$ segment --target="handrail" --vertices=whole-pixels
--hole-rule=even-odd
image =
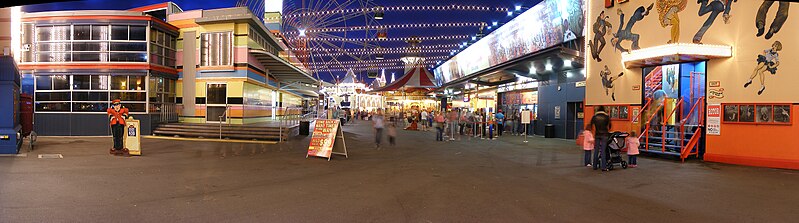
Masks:
[[[227,114],[229,109],[229,105],[226,105],[225,108],[225,110],[222,115],[219,116],[219,139],[221,139],[223,138],[222,133],[222,118],[225,117],[226,117]],[[225,118],[225,120],[227,123],[227,118]]]
[[[648,106],[650,106],[652,101],[654,101],[650,98],[645,98],[647,99],[647,103],[643,106],[638,114],[633,118],[631,122],[634,123],[639,119]]]
[[[645,142],[646,146],[644,147],[648,152],[649,148],[649,137],[651,126],[651,124],[650,126],[652,119],[657,115],[653,113],[653,114],[647,121],[645,125],[646,125],[646,127],[644,131],[639,135],[639,142],[641,137],[645,135],[646,135],[646,139]],[[657,109],[658,110],[664,106],[664,104],[660,104],[655,110],[657,113]]]
[[[682,107],[683,102],[684,102],[682,98],[679,99],[674,108],[668,115],[669,116],[665,116],[665,109],[664,111],[664,115],[666,118],[662,120],[661,124],[661,138],[662,152],[666,152],[666,133],[665,135],[666,129],[666,122],[674,115],[676,111]],[[681,148],[682,146],[682,142],[680,142]]]
[[[689,141],[686,147],[682,148],[681,151],[680,155],[682,162],[690,155],[691,155],[691,150],[698,145],[699,137],[701,129],[698,128],[694,133],[692,137]],[[698,154],[698,148],[696,154]]]
[[[694,111],[700,103],[700,102],[704,102],[705,98],[706,97],[701,97],[696,101],[698,102],[694,104],[689,111],[689,113],[682,119],[681,123],[681,127],[684,127],[685,124],[691,116]]]
[[[678,109],[682,107],[683,102],[684,102],[682,98],[676,103],[676,105],[665,119],[662,120],[662,124],[665,125],[667,120],[669,120],[675,113]],[[665,110],[664,111],[665,113]]]

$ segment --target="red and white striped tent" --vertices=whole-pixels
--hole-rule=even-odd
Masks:
[[[437,87],[435,84],[434,77],[429,71],[422,66],[417,66],[412,68],[404,74],[404,76],[393,82],[388,84],[383,87],[372,90],[375,91],[395,91],[400,89],[421,88],[428,89]]]

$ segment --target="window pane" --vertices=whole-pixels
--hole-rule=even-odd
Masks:
[[[160,44],[164,44],[164,39],[165,33],[161,32],[158,32],[157,35],[156,39],[156,43]]]
[[[67,52],[68,53],[38,53],[38,61],[41,62],[66,62],[71,61],[71,54]]]
[[[147,57],[147,53],[110,53],[110,61],[127,62],[146,62]]]
[[[75,42],[77,43],[73,43],[73,50],[76,51],[108,51],[109,49],[109,43],[107,42]]]
[[[50,26],[43,26],[39,27],[36,27],[36,33],[38,42],[39,41],[48,41],[52,39],[52,32],[53,28]]]
[[[51,35],[51,40],[69,40],[71,39],[70,26],[54,26]]]
[[[113,100],[115,99],[119,99],[121,100],[123,104],[127,101],[136,101],[145,102],[146,100],[146,93],[142,92],[111,92],[111,98],[109,98]]]
[[[129,76],[128,90],[145,90],[145,76]]]
[[[94,90],[108,90],[109,88],[109,76],[107,75],[92,75],[91,78],[91,89]]]
[[[128,26],[112,26],[111,35],[111,39],[114,40],[128,40]]]
[[[226,85],[224,84],[208,84],[207,91],[207,104],[226,104]]]
[[[109,101],[108,98],[108,92],[73,92],[72,95],[72,100],[75,101]]]
[[[35,100],[38,101],[70,101],[70,93],[68,92],[37,92],[35,96],[36,96]]]
[[[88,75],[74,75],[73,77],[72,75],[73,81],[73,89],[89,90],[90,88],[90,81],[91,77]]]
[[[72,57],[73,61],[105,61],[102,59],[107,59],[107,57],[105,57],[101,58],[101,55],[107,55],[107,53],[90,52],[86,53],[76,53],[78,52],[74,53]]]
[[[91,34],[91,27],[88,25],[75,25],[73,30],[74,34],[74,40],[90,40]]]
[[[130,40],[142,40],[142,41],[146,40],[146,27],[142,26],[130,26]]]
[[[91,39],[94,40],[108,40],[109,32],[109,27],[104,25],[100,26],[101,25],[93,25],[92,28]]]
[[[81,102],[76,102],[78,103],[73,103],[72,107],[74,112],[104,112],[107,110],[108,106],[108,102],[95,102],[91,103]]]
[[[160,77],[158,78],[157,87],[157,91],[160,92],[166,92],[164,86],[164,78]]]
[[[145,109],[146,107],[144,103],[123,103],[123,107],[124,106],[131,112],[143,112],[147,111]]]
[[[52,90],[52,80],[51,76],[37,76],[35,77],[36,81],[36,90]]]
[[[127,80],[128,76],[124,75],[119,75],[117,76],[112,76],[111,79],[111,89],[114,90],[126,90],[127,88],[128,82]]]
[[[126,42],[122,43],[111,43],[111,51],[146,51],[147,45],[145,42]]]
[[[51,43],[40,43],[36,46],[38,46],[38,51],[49,51],[64,52],[69,51],[71,50],[70,46],[71,44],[67,42],[55,42]]]
[[[70,82],[68,78],[68,76],[64,75],[54,75],[56,76],[52,76],[53,84],[53,90],[69,90],[70,88]]]
[[[69,102],[51,103],[44,103],[36,102],[36,111],[70,111],[70,104]]]

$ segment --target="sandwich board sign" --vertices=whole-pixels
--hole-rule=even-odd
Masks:
[[[313,156],[326,158],[330,160],[333,154],[339,155],[343,155],[348,158],[343,132],[340,126],[340,120],[334,119],[317,119],[307,152],[306,157]]]
[[[124,131],[124,143],[125,147],[129,150],[130,155],[134,155],[141,156],[140,139],[141,135],[140,134],[140,121],[132,119],[127,119]]]

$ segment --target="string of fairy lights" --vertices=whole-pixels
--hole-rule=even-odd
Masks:
[[[404,41],[417,40],[424,41],[445,40],[460,39],[464,39],[469,37],[469,35],[442,35],[438,36],[425,36],[403,37],[369,38],[343,38],[345,37],[337,38],[308,37],[290,38],[287,39],[294,40],[301,39],[311,41],[355,41],[360,42],[383,41]]]
[[[411,51],[403,50],[394,50],[368,51],[358,52],[336,53],[326,53],[303,55],[297,55],[297,57],[333,57],[347,55],[359,55],[382,54],[404,54],[409,52],[422,53],[449,53],[453,50],[443,49],[427,49],[425,50],[415,50]]]
[[[362,26],[340,27],[320,28],[312,29],[308,29],[300,31],[295,31],[285,32],[285,35],[298,35],[302,36],[306,34],[312,33],[325,32],[341,32],[361,30],[382,30],[389,29],[412,28],[439,28],[462,27],[482,27],[488,24],[484,22],[456,22],[454,23],[426,23],[404,24],[376,25],[378,26]]]
[[[338,64],[350,65],[351,64],[360,64],[381,63],[398,62],[402,62],[402,58],[397,58],[395,59],[373,60],[350,61],[345,61],[335,62]],[[450,56],[429,56],[427,57],[422,57],[424,61],[429,61],[440,60],[448,58]],[[330,64],[332,62],[311,62],[307,63],[309,66],[320,65]]]
[[[308,69],[315,70],[327,69],[340,67],[343,68],[346,66],[348,68],[376,68],[390,67],[402,65],[400,62],[392,62],[390,63],[385,63],[363,64],[355,64],[349,65],[339,64],[335,63],[327,65],[319,65],[309,66]],[[420,64],[429,65],[435,64],[439,61],[430,60],[430,61],[417,62]]]
[[[291,18],[313,16],[320,16],[334,14],[362,13],[373,12],[407,11],[472,11],[495,12],[505,12],[509,10],[509,8],[505,7],[477,6],[479,5],[457,5],[453,4],[451,5],[429,5],[425,6],[421,5],[403,6],[378,6],[365,8],[351,9],[345,9],[321,11],[288,14],[283,17],[287,18]]]
[[[338,51],[347,52],[366,52],[395,51],[401,51],[412,52],[416,50],[423,49],[432,49],[451,48],[461,46],[460,44],[440,44],[436,45],[426,45],[414,47],[400,47],[378,48],[373,48],[369,49],[363,48],[349,48],[345,49],[335,48],[292,48],[292,50],[297,51],[313,51],[334,52]]]

